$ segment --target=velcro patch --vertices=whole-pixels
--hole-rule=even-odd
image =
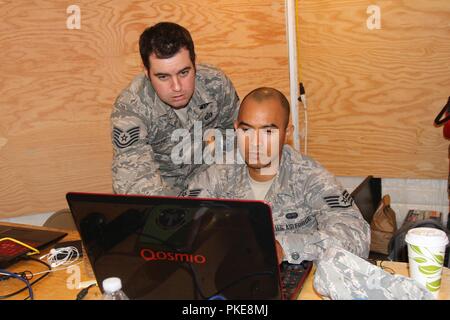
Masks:
[[[125,148],[130,146],[139,140],[140,132],[140,127],[136,126],[125,131],[117,127],[113,127],[113,140],[115,145],[119,148]]]
[[[330,208],[348,208],[352,206],[353,204],[353,199],[349,193],[345,190],[344,190],[342,194],[343,195],[329,196],[323,198]]]
[[[191,197],[198,197],[200,194],[202,190],[203,189],[192,189],[188,191],[186,196]]]

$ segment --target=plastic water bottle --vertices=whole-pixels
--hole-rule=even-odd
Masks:
[[[129,299],[124,292],[123,293],[121,279],[116,277],[111,277],[104,280],[103,280],[102,284],[104,292],[103,297],[102,295],[102,300],[129,300]]]

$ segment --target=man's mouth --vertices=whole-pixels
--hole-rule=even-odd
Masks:
[[[174,96],[172,99],[176,101],[184,100],[184,95],[177,95],[179,96]]]
[[[260,157],[259,158],[259,154],[255,153],[249,153],[248,156],[250,160],[254,161],[258,161]]]

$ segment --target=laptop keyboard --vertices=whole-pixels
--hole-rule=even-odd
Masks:
[[[311,266],[311,262],[304,262],[300,264],[291,264],[285,261],[280,266],[280,272],[281,284],[282,292],[284,299],[293,299],[297,298],[292,296],[297,293],[298,293],[307,275],[307,272]]]

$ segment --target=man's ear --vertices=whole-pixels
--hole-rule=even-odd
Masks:
[[[287,128],[286,129],[286,135],[285,133],[284,143],[287,143],[287,141],[292,135],[294,131],[294,128],[292,124],[288,124]]]
[[[234,129],[237,130],[238,128],[238,122],[236,119],[233,124]]]
[[[148,70],[144,65],[144,72],[146,76],[148,79],[149,81],[150,79],[149,72],[149,68]]]

